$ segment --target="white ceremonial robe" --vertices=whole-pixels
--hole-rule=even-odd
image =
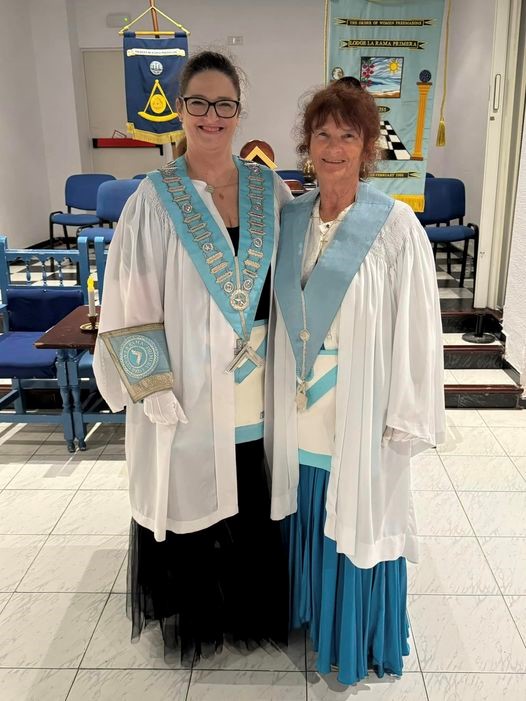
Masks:
[[[153,531],[157,540],[165,540],[166,530],[185,534],[206,528],[238,512],[235,452],[236,407],[234,373],[224,372],[233,359],[236,334],[209,293],[192,260],[178,236],[173,223],[151,182],[146,178],[127,203],[117,226],[109,251],[104,283],[104,297],[99,328],[100,332],[163,321],[173,377],[173,390],[188,419],[188,424],[179,423],[176,428],[152,423],[145,415],[141,403],[132,403],[104,344],[97,341],[94,359],[94,370],[99,390],[113,412],[126,408],[126,458],[129,475],[131,511],[136,522]],[[291,199],[290,191],[280,178],[274,175],[274,240],[273,271],[279,230],[279,213],[283,204]],[[230,237],[203,181],[192,182],[231,247]]]
[[[334,444],[326,503],[325,535],[336,542],[338,552],[343,553],[359,568],[370,568],[380,562],[405,557],[416,563],[418,556],[415,519],[411,493],[410,456],[444,441],[445,434],[442,328],[434,262],[426,233],[408,206],[396,201],[347,290],[338,311],[337,333],[331,333],[331,347],[338,347]],[[266,436],[268,454],[272,453],[272,519],[281,519],[297,511],[297,490],[299,479],[298,439],[298,418],[296,401],[297,370],[295,357],[277,294],[274,344],[269,356],[273,365],[273,393],[267,392],[267,401],[273,405]],[[302,204],[299,199],[285,208],[293,227]],[[283,241],[293,233],[285,224],[282,229]],[[284,268],[293,274],[294,267],[287,259]],[[302,245],[294,247],[302,257]],[[308,225],[303,232],[303,242],[308,232]]]

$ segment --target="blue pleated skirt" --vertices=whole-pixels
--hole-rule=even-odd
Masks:
[[[326,493],[330,472],[310,466],[300,466],[300,479],[298,493],[298,511],[289,518],[286,527],[289,543],[289,564],[291,604],[291,629],[306,627],[317,655],[317,671],[323,674],[329,673],[332,665],[338,667],[338,681],[343,684],[354,684],[366,677],[371,669],[380,677],[386,674],[402,675],[403,657],[409,654],[406,604],[407,596],[406,558],[380,563],[371,569],[358,569],[345,555],[336,553],[336,543],[324,535]]]

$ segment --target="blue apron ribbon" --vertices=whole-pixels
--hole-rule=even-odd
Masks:
[[[338,370],[338,366],[335,366],[326,373],[306,391],[308,405],[306,406],[310,407],[319,400],[333,388],[336,386]]]

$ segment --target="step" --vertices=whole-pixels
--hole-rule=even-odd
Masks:
[[[517,372],[507,364],[504,358],[504,344],[502,338],[501,316],[499,312],[487,309],[482,311],[483,317],[483,331],[493,333],[496,337],[494,341],[488,344],[478,344],[465,341],[461,336],[466,332],[474,333],[482,310],[473,310],[472,299],[463,297],[458,299],[441,298],[441,312],[443,332],[445,376],[445,402],[447,408],[518,408],[521,404],[522,390]]]
[[[457,333],[474,332],[477,324],[477,319],[481,312],[473,309],[472,304],[472,300],[447,300],[441,300],[441,308],[442,328],[444,333]],[[501,330],[500,318],[497,312],[490,310],[483,311],[484,319],[484,326],[483,331],[495,334],[499,334]]]
[[[444,380],[445,390],[445,402],[447,408],[515,408],[519,406],[523,388],[517,383],[516,372],[512,369],[471,369],[463,369],[445,370]]]
[[[501,369],[503,365],[504,345],[497,339],[489,344],[477,344],[468,342],[464,340],[461,333],[443,333],[444,355],[444,367],[447,369]]]

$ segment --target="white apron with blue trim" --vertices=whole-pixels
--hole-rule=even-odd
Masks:
[[[245,359],[234,374],[235,382],[235,411],[236,443],[241,443],[263,438],[264,434],[264,399],[265,365],[258,366],[249,359]],[[266,320],[255,321],[250,338],[250,345],[262,359],[265,359],[267,342],[267,324]]]
[[[322,349],[315,361],[311,372],[307,379],[307,386],[306,393],[307,401],[306,410],[297,413],[299,460],[300,464],[315,466],[330,470],[334,448],[336,417],[336,388],[338,365],[338,350],[328,350]]]

